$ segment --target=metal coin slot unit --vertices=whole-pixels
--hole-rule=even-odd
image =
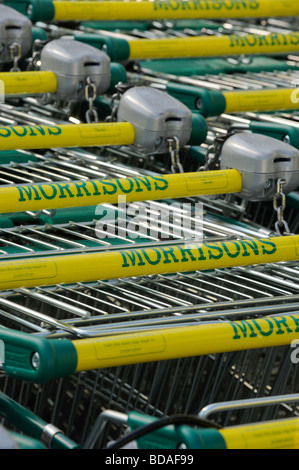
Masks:
[[[15,10],[1,4],[0,7],[0,69],[5,64],[11,63],[17,69],[18,60],[22,57],[24,57],[30,52],[32,45],[32,25],[30,20]]]

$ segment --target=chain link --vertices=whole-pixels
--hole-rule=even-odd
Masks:
[[[87,123],[91,124],[92,123],[97,123],[99,122],[97,110],[94,107],[94,102],[96,98],[97,95],[96,90],[96,84],[92,81],[90,77],[87,77],[86,81],[85,92],[85,97],[88,102],[89,106],[89,108],[86,113],[86,119]]]
[[[277,188],[275,196],[274,194],[273,207],[277,214],[277,220],[275,224],[275,231],[279,236],[287,234],[290,234],[290,230],[288,225],[284,218],[284,212],[286,205],[286,197],[284,191],[283,193],[283,188],[286,183],[286,179],[279,178],[277,181]]]
[[[44,41],[38,39],[34,41],[32,53],[32,57],[28,59],[28,62],[27,71],[33,71],[38,70],[38,62],[40,61],[42,48],[49,42],[48,40]]]
[[[214,170],[219,168],[219,160],[223,145],[227,139],[228,140],[234,133],[235,132],[230,132],[223,136],[221,135],[216,136],[216,137],[213,144],[208,147],[206,154],[205,161],[204,165],[200,166],[197,171],[207,171]]]
[[[176,173],[179,172],[183,174],[184,170],[180,162],[179,150],[180,148],[179,143],[179,139],[175,136],[172,138],[166,139],[169,144],[169,151],[171,159],[171,169],[172,173]]]
[[[13,44],[9,46],[10,55],[13,62],[13,66],[10,70],[10,72],[19,72],[20,70],[20,68],[18,66],[18,62],[21,57],[21,45],[17,43],[13,43]]]
[[[134,86],[134,85],[129,84],[120,82],[115,86],[116,92],[112,96],[110,105],[111,109],[111,113],[110,115],[106,117],[105,121],[108,122],[115,122],[117,119],[117,115],[120,101],[122,97],[122,96],[126,91]]]
[[[117,91],[116,93],[112,95],[111,100],[110,107],[111,105],[111,112],[110,116],[107,116],[105,120],[107,122],[115,122],[117,119],[117,115],[119,103],[120,100],[122,95],[120,91]]]

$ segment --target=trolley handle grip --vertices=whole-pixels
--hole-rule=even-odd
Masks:
[[[251,121],[249,127],[249,128],[253,133],[257,133],[269,136],[287,143],[298,149],[299,149],[299,129],[291,126],[281,124],[273,123],[259,122]]]
[[[0,338],[4,352],[4,357],[3,368],[7,375],[11,377],[37,383],[44,383],[59,377],[70,375],[76,370],[77,362],[77,353],[71,341],[67,339],[48,339],[31,334],[0,327]]]
[[[218,91],[208,90],[190,85],[179,84],[172,82],[168,82],[166,85],[166,91],[172,96],[185,104],[192,112],[196,112],[205,117],[217,116],[225,112],[226,106],[226,100],[224,94]]]

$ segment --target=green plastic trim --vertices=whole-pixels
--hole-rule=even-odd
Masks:
[[[199,146],[190,146],[189,151],[189,156],[193,159],[197,161],[202,164],[204,164],[206,160],[206,149],[203,148]]]
[[[208,126],[206,120],[203,116],[199,114],[193,113],[192,116],[192,129],[188,144],[192,146],[196,146],[201,144],[205,142],[207,137],[208,130]]]
[[[179,443],[176,438],[176,435],[174,426],[166,426],[142,437],[137,440],[139,450],[140,449],[176,449]],[[142,426],[149,424],[158,419],[154,417],[136,412],[137,411],[131,411],[128,416],[128,425],[131,430],[134,430]]]
[[[299,193],[295,191],[286,196],[286,199],[287,207],[291,207],[296,209],[297,211],[299,208]]]
[[[2,3],[18,11],[30,19],[34,23],[38,21],[50,21],[54,19],[55,13],[55,8],[52,0],[4,0]]]
[[[0,415],[9,421],[9,423],[14,425],[17,429],[23,432],[28,436],[39,441],[41,440],[43,431],[48,423],[43,420],[29,410],[6,395],[0,392]],[[60,432],[54,435],[52,439],[51,446],[52,449],[70,449],[79,448],[79,445]]]
[[[20,163],[24,163],[30,161],[31,161],[35,162],[39,160],[33,155],[28,152],[23,152],[16,150],[10,150],[4,151],[0,151],[0,165],[5,164],[10,164],[11,162]]]
[[[267,123],[261,122],[251,121],[249,128],[253,133],[258,133],[272,137],[279,140],[288,142],[289,144],[298,149],[299,149],[299,129],[291,126],[273,123]]]
[[[122,64],[114,62],[111,62],[110,66],[111,74],[111,79],[109,87],[106,93],[110,94],[115,93],[115,86],[119,83],[127,83],[127,75],[126,70]]]
[[[49,38],[45,30],[39,27],[33,26],[32,29],[32,42],[37,41],[35,40],[45,41],[49,39]]]
[[[77,364],[77,355],[76,350],[71,341],[67,339],[52,339],[52,340],[26,333],[16,331],[4,328],[0,328],[0,338],[4,343],[5,360],[3,367],[7,375],[13,378],[26,380],[37,383],[44,383],[56,378],[64,377],[70,375],[75,372]],[[35,369],[32,364],[32,357],[36,352],[39,356],[39,366]]]
[[[200,429],[193,429],[191,426],[181,425],[176,426],[170,425],[159,429],[149,434],[143,436],[137,440],[139,449],[178,449],[180,444],[185,444],[188,449],[227,449],[224,439],[217,429],[212,428]],[[128,416],[128,425],[131,430],[135,430],[142,426],[147,425],[159,419],[135,411],[131,411]]]
[[[210,449],[227,449],[225,441],[223,437],[218,430],[213,428],[201,429],[195,429],[185,426],[177,426],[177,434],[181,441],[185,443],[188,449]]]
[[[42,214],[36,222],[39,224],[62,224],[69,223],[69,221],[76,222],[82,222],[91,221],[98,218],[96,212],[97,206],[88,206],[86,207],[79,207],[69,208],[57,209],[52,217]]]
[[[99,119],[104,120],[105,120],[106,117],[110,116],[112,111],[111,106],[111,99],[105,96],[99,96],[95,99],[94,104],[95,108],[96,107],[98,113]]]
[[[217,116],[221,114],[225,111],[226,105],[226,101],[224,96],[221,92],[215,91],[211,91],[188,85],[179,84],[172,82],[168,82],[166,86],[166,91],[171,95],[186,105],[192,112],[196,112],[200,113],[203,117]]]
[[[74,40],[82,42],[101,50],[105,51],[112,61],[116,62],[120,62],[129,59],[130,53],[130,47],[128,41],[124,39],[120,38],[111,37],[97,34],[80,33],[78,34],[74,34]]]
[[[182,75],[187,76],[198,75],[203,76],[207,74],[217,75],[221,74],[254,72],[282,70],[282,71],[291,70],[297,70],[299,65],[290,65],[283,61],[268,57],[258,56],[256,57],[251,57],[249,63],[232,63],[223,58],[210,58],[212,59],[198,58],[156,59],[152,60],[143,60],[137,61],[142,69],[149,69],[155,72],[169,74],[178,76]]]
[[[145,21],[136,21],[132,20],[124,21],[110,20],[108,21],[83,21],[80,23],[81,27],[88,28],[96,30],[102,30],[115,32],[116,31],[131,31],[134,29],[141,31],[145,31],[152,27],[152,23]]]

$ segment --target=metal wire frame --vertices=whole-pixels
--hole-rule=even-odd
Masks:
[[[235,318],[261,314],[263,306],[267,313],[295,311],[297,298],[296,267],[280,265],[275,267],[250,270],[235,269],[205,273],[194,273],[126,280],[67,286],[62,285],[35,289],[23,289],[0,293],[0,317],[4,326],[51,337],[83,334],[105,334],[112,331],[126,331],[130,328],[146,328],[174,322],[190,322],[208,319]],[[85,372],[41,386],[24,383],[16,385],[11,379],[2,376],[4,391],[31,409],[41,417],[61,428],[76,441],[83,444],[101,409],[112,408],[122,411],[137,409],[159,416],[180,412],[198,413],[198,408],[212,401],[276,393],[296,390],[297,382],[296,368],[290,360],[288,347],[251,352],[231,353],[96,371]],[[105,237],[99,238],[95,221],[73,222],[68,219],[63,223],[34,224],[30,218],[12,228],[1,228],[1,259],[33,256],[37,253],[60,253],[106,249],[126,245],[161,243],[163,233],[180,226],[185,215],[178,206],[176,216],[159,229],[155,238],[143,233],[142,239],[119,236],[116,229],[112,245]],[[91,174],[103,177],[138,174],[146,170],[129,169],[111,159],[105,160],[90,153],[62,150],[49,152],[45,155],[34,153],[37,162],[20,164],[3,165],[3,184],[12,184],[26,180],[34,182],[44,178],[48,181],[70,178],[75,174],[87,178]],[[196,235],[216,239],[270,234],[262,227],[235,225],[207,213],[203,221],[203,232]],[[143,207],[150,220],[153,210],[158,210],[161,204],[145,202],[136,204],[136,209]],[[107,439],[116,438],[122,430],[113,425],[107,434]],[[231,417],[232,422],[242,422],[242,417]],[[214,201],[209,201],[208,210],[214,206]],[[174,243],[181,237],[177,235],[171,239]],[[98,441],[96,445],[101,447],[106,443]],[[194,203],[197,199],[187,200]]]
[[[272,313],[293,312],[298,309],[298,267],[289,265],[279,264],[258,268],[238,268],[205,273],[181,273],[143,278],[47,287],[2,292],[0,299],[1,325],[49,337],[75,336],[85,334],[110,334],[117,331],[130,331],[180,322],[189,322],[228,318],[241,318]],[[200,408],[213,401],[230,400],[283,393],[295,393],[298,388],[298,370],[290,360],[290,347],[269,348],[270,349],[221,354],[84,372],[42,386],[27,383],[17,384],[12,380],[2,376],[3,392],[29,408],[41,418],[56,425],[77,442],[84,444],[100,412],[105,408],[125,412],[135,409],[157,416],[179,413],[198,413]],[[110,423],[103,436],[93,444],[100,448],[106,445],[107,440],[117,438],[124,428]],[[268,415],[269,411],[261,408],[251,415],[253,420],[292,414],[298,412],[280,407]],[[221,418],[225,424],[243,422],[242,412],[230,414],[229,419]],[[84,239],[85,232],[76,228],[76,241]],[[226,234],[231,233],[228,224]],[[50,231],[57,228],[49,226]]]
[[[112,408],[125,412],[131,409],[138,409],[158,416],[178,412],[197,413],[201,406],[211,401],[231,399],[297,390],[298,384],[298,374],[289,357],[289,347],[266,350],[248,351],[150,364],[81,373],[43,386],[38,386],[25,383],[20,387],[9,379],[2,377],[5,391],[33,409],[40,415],[47,416],[48,420],[66,429],[66,433],[83,442],[87,437],[92,425],[102,408]],[[153,318],[157,318],[159,323],[178,319],[191,313],[202,320],[214,311],[214,319],[228,315],[238,318],[235,308],[244,308],[243,315],[256,315],[264,305],[268,311],[287,311],[286,303],[291,299],[290,310],[296,309],[297,275],[296,267],[282,265],[253,271],[238,269],[207,273],[178,274],[170,277],[163,276],[105,283],[14,291],[1,295],[1,315],[5,324],[48,336],[76,334],[76,329],[84,324],[101,331],[102,320],[109,316],[109,329],[112,315],[117,328],[125,328],[124,324],[133,316],[140,319],[141,327]],[[22,242],[12,246],[32,254],[37,249],[29,243],[38,244],[47,250],[62,250],[85,250],[85,241],[95,229],[89,222],[84,228],[79,223],[48,227],[24,226],[5,231],[4,246],[17,239]],[[53,178],[50,171],[45,175],[43,163],[49,163],[49,157],[39,157],[39,164],[33,164],[28,175],[28,168],[23,165],[14,167],[3,183],[21,181],[25,171],[28,178]],[[112,425],[102,441],[98,441],[95,445],[101,447],[109,440],[117,437],[121,429]],[[245,417],[239,414],[230,417],[231,423],[242,422]],[[231,226],[224,233],[218,230],[214,236],[231,236]],[[286,416],[284,408],[272,416]],[[264,419],[267,414],[264,410],[258,415],[258,419]],[[1,255],[8,256],[6,246]],[[69,240],[70,230],[75,239]],[[93,233],[92,242],[98,242]],[[118,323],[125,316],[126,322]],[[297,413],[296,409],[287,412]],[[194,303],[200,298],[201,303]]]

